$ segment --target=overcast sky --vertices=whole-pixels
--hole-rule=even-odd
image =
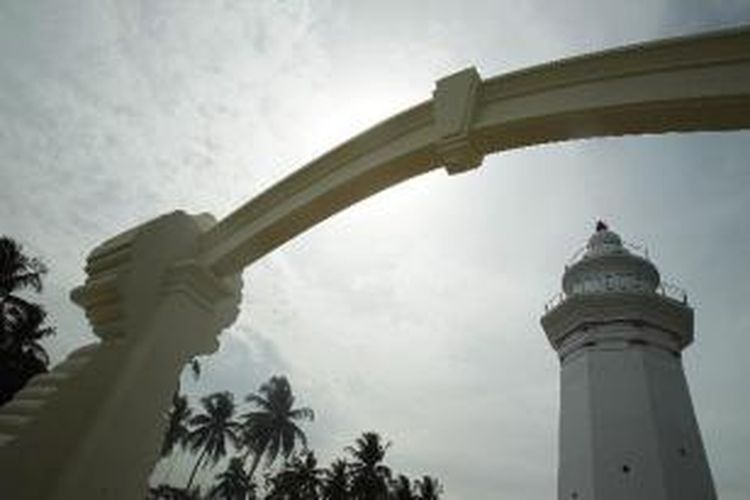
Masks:
[[[628,241],[646,246],[665,278],[687,289],[696,312],[696,340],[683,359],[720,498],[746,500],[750,491],[750,397],[747,353],[750,348],[750,132],[586,140],[526,149],[486,158],[483,168],[457,177],[436,171],[374,197],[316,227],[246,270],[242,317],[223,336],[222,349],[208,361],[198,392],[227,388],[242,396],[274,373],[288,373],[301,403],[314,407],[319,418],[308,427],[311,443],[325,463],[364,430],[376,430],[395,443],[388,453],[391,467],[412,474],[433,473],[446,484],[446,498],[472,500],[555,498],[559,364],[538,323],[546,301],[559,290],[564,263],[586,241],[597,218],[604,218]],[[76,346],[93,339],[83,314],[66,299],[70,289],[83,281],[84,257],[96,244],[138,223],[175,209],[224,215],[313,158],[393,113],[430,97],[436,79],[473,64],[486,77],[559,58],[656,38],[728,27],[750,22],[749,0],[565,0],[444,2],[366,1],[0,0],[0,232],[17,238],[52,268],[43,299],[60,334],[48,345],[56,361]]]

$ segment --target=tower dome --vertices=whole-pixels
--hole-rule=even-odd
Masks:
[[[542,322],[550,340],[562,358],[575,352],[583,345],[591,341],[592,328],[606,324],[636,324],[645,326],[634,330],[627,328],[612,334],[609,339],[644,342],[678,353],[693,340],[693,323],[692,310],[684,300],[679,300],[665,293],[658,269],[649,259],[629,250],[617,233],[600,220],[583,250],[573,262],[565,267],[562,279],[562,293],[554,303],[548,307]],[[576,334],[571,333],[579,331],[588,333]]]
[[[603,222],[599,221],[597,224],[595,233],[589,239],[586,246],[586,252],[583,258],[590,258],[598,255],[607,254],[619,254],[628,253],[626,249],[622,246],[622,241],[618,234],[613,231]]]
[[[566,295],[614,293],[654,293],[660,283],[660,277],[657,269],[648,259],[632,253],[625,247],[619,235],[613,231],[604,223],[600,221],[588,241],[584,252],[578,260],[566,268],[563,278],[562,288]]]

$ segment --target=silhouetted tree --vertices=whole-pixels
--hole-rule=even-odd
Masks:
[[[146,496],[146,500],[201,500],[200,492],[198,489],[188,490],[187,489],[164,484],[162,484],[150,488]]]
[[[308,451],[292,458],[281,471],[269,479],[271,487],[267,500],[318,500],[320,491],[323,485],[323,471],[317,467],[317,461],[313,452]]]
[[[29,257],[23,254],[21,245],[8,237],[0,237],[0,405],[5,403],[35,375],[47,371],[49,360],[45,351],[37,342],[44,337],[54,334],[54,329],[43,325],[46,315],[43,307],[20,298],[16,293],[28,289],[38,292],[42,291],[42,277],[48,270],[39,259]]]
[[[354,446],[345,449],[354,458],[351,467],[351,489],[352,497],[358,500],[381,500],[387,498],[391,473],[389,468],[382,463],[390,443],[383,443],[380,435],[374,432],[366,432],[356,439]]]
[[[213,500],[254,500],[257,498],[255,492],[256,487],[251,478],[244,469],[244,463],[241,457],[234,457],[230,461],[226,470],[216,476],[218,481],[211,490],[209,498]]]
[[[195,356],[188,361],[194,381],[198,381],[200,377],[202,371],[202,367],[199,360]]]
[[[0,237],[0,298],[3,298],[13,293],[27,288],[31,288],[37,292],[42,291],[42,277],[47,271],[46,267],[38,258],[30,258],[23,254],[23,250],[22,246],[12,239],[4,236]]]
[[[227,443],[238,446],[240,426],[234,419],[235,407],[232,394],[228,392],[218,392],[202,398],[201,402],[204,412],[190,418],[189,422],[191,428],[187,440],[192,451],[200,453],[195,465],[190,475],[186,489],[189,490],[199,467],[206,458],[214,465],[227,454]]]
[[[437,479],[425,475],[421,479],[416,481],[417,491],[418,495],[417,500],[438,500],[444,489]]]
[[[403,475],[399,475],[393,483],[392,488],[392,498],[395,500],[418,500],[414,494],[414,489],[409,478]]]
[[[269,465],[274,462],[280,453],[285,459],[289,457],[299,442],[306,448],[307,443],[305,434],[295,422],[314,419],[314,411],[308,407],[294,408],[294,397],[289,382],[285,376],[275,376],[261,386],[258,393],[250,394],[246,397],[246,401],[258,408],[243,414],[243,444],[247,449],[245,460],[252,453],[254,458],[248,473],[252,478],[261,458],[265,456]]]
[[[349,473],[349,466],[344,460],[338,459],[333,462],[328,469],[323,472],[324,477],[322,491],[322,498],[325,500],[346,500],[350,498]]]
[[[168,413],[168,425],[165,433],[160,455],[164,457],[168,456],[177,445],[184,447],[187,443],[187,439],[189,434],[189,421],[192,411],[189,405],[187,397],[176,392],[173,394],[172,405]]]

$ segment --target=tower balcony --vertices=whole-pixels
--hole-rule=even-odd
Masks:
[[[682,289],[662,281],[658,270],[648,257],[648,252],[644,248],[624,243],[618,235],[600,222],[584,248],[575,253],[565,268],[562,280],[562,291],[546,304],[542,324],[550,342],[562,358],[584,346],[610,349],[647,345],[665,349],[677,355],[693,341],[693,312],[687,302],[687,295]]]
[[[593,294],[574,294],[565,297],[542,317],[542,325],[552,346],[557,350],[562,359],[570,353],[584,347],[625,348],[640,345],[649,345],[665,349],[677,355],[693,341],[693,310],[683,301],[661,294],[642,294],[623,292]]]

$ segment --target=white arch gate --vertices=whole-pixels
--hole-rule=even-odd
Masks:
[[[380,123],[295,172],[218,223],[209,215],[190,216],[180,211],[164,215],[109,240],[92,251],[87,260],[87,283],[73,291],[71,298],[83,307],[100,342],[80,348],[49,373],[36,378],[0,411],[0,498],[38,500],[143,498],[149,474],[157,458],[166,410],[183,366],[193,355],[215,351],[219,332],[234,321],[240,299],[242,269],[320,221],[381,190],[443,165],[452,174],[480,166],[484,155],[515,148],[576,138],[649,133],[750,129],[750,27],[739,29],[659,41],[560,61],[482,81],[475,69],[467,69],[438,81],[433,98]]]

